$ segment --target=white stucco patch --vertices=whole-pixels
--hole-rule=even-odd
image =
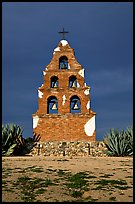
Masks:
[[[64,46],[68,44],[69,43],[65,40],[64,40],[59,41],[63,44],[61,45]]]
[[[38,97],[41,98],[43,97],[43,93],[39,90],[38,91]]]
[[[85,133],[89,136],[92,136],[95,130],[95,116],[92,117],[92,118],[88,120],[88,121],[84,126]]]
[[[89,100],[86,106],[87,109],[90,109],[90,102]]]
[[[77,73],[80,75],[83,77],[84,77],[84,69],[82,69]]]
[[[64,94],[62,97],[63,102],[62,100],[62,105],[64,105],[66,100],[66,96]]]
[[[56,47],[54,50],[53,55],[55,54],[55,51],[60,51],[60,47]]]
[[[84,93],[86,95],[88,95],[90,90],[90,88],[89,88],[85,90]]]
[[[33,128],[36,128],[38,124],[39,118],[38,116],[34,116],[33,119]]]
[[[55,51],[60,51],[60,48],[58,47],[53,50]]]
[[[80,85],[77,81],[77,87],[80,87]]]
[[[43,71],[43,75],[46,75],[46,73],[47,72]]]

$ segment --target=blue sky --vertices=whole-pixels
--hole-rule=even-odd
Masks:
[[[121,130],[133,125],[133,2],[42,2],[3,2],[2,5],[2,120],[4,124],[9,123],[15,123],[24,128],[23,137],[32,137],[32,114],[36,112],[38,105],[38,95],[37,91],[43,82],[43,77],[42,72],[51,61],[54,48],[56,48],[62,37],[57,33],[63,28],[70,33],[66,35],[66,39],[75,51],[75,56],[78,62],[82,65],[85,70],[85,81],[91,88],[91,107],[93,111],[97,113],[96,118],[96,124],[97,140],[102,139],[106,132],[109,132],[110,128],[116,128]]]

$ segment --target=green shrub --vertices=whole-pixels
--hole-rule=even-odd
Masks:
[[[104,138],[104,142],[107,148],[108,149],[106,153],[110,156],[129,156],[133,155],[133,128],[127,128],[127,130],[126,131],[122,130],[120,133],[119,131],[114,129],[110,129],[110,133],[107,133]]]

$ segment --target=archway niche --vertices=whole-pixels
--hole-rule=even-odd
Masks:
[[[58,114],[58,101],[56,97],[54,96],[50,96],[47,100],[47,114]]]
[[[80,98],[76,95],[75,95],[71,97],[70,100],[70,113],[74,113],[72,114],[77,113],[81,113],[81,105]]]

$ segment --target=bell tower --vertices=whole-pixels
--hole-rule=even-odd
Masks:
[[[96,141],[95,119],[96,113],[91,110],[90,103],[90,87],[85,84],[84,77],[85,77],[84,72],[82,65],[78,63],[74,54],[74,50],[70,46],[67,40],[64,39],[64,34],[69,32],[64,32],[64,28],[62,32],[58,32],[63,35],[63,39],[59,42],[57,47],[53,50],[53,54],[52,58],[50,62],[43,71],[44,82],[41,87],[38,88],[38,109],[36,113],[32,114],[33,122],[33,131],[38,134],[40,134],[41,140],[42,142],[47,141]]]

